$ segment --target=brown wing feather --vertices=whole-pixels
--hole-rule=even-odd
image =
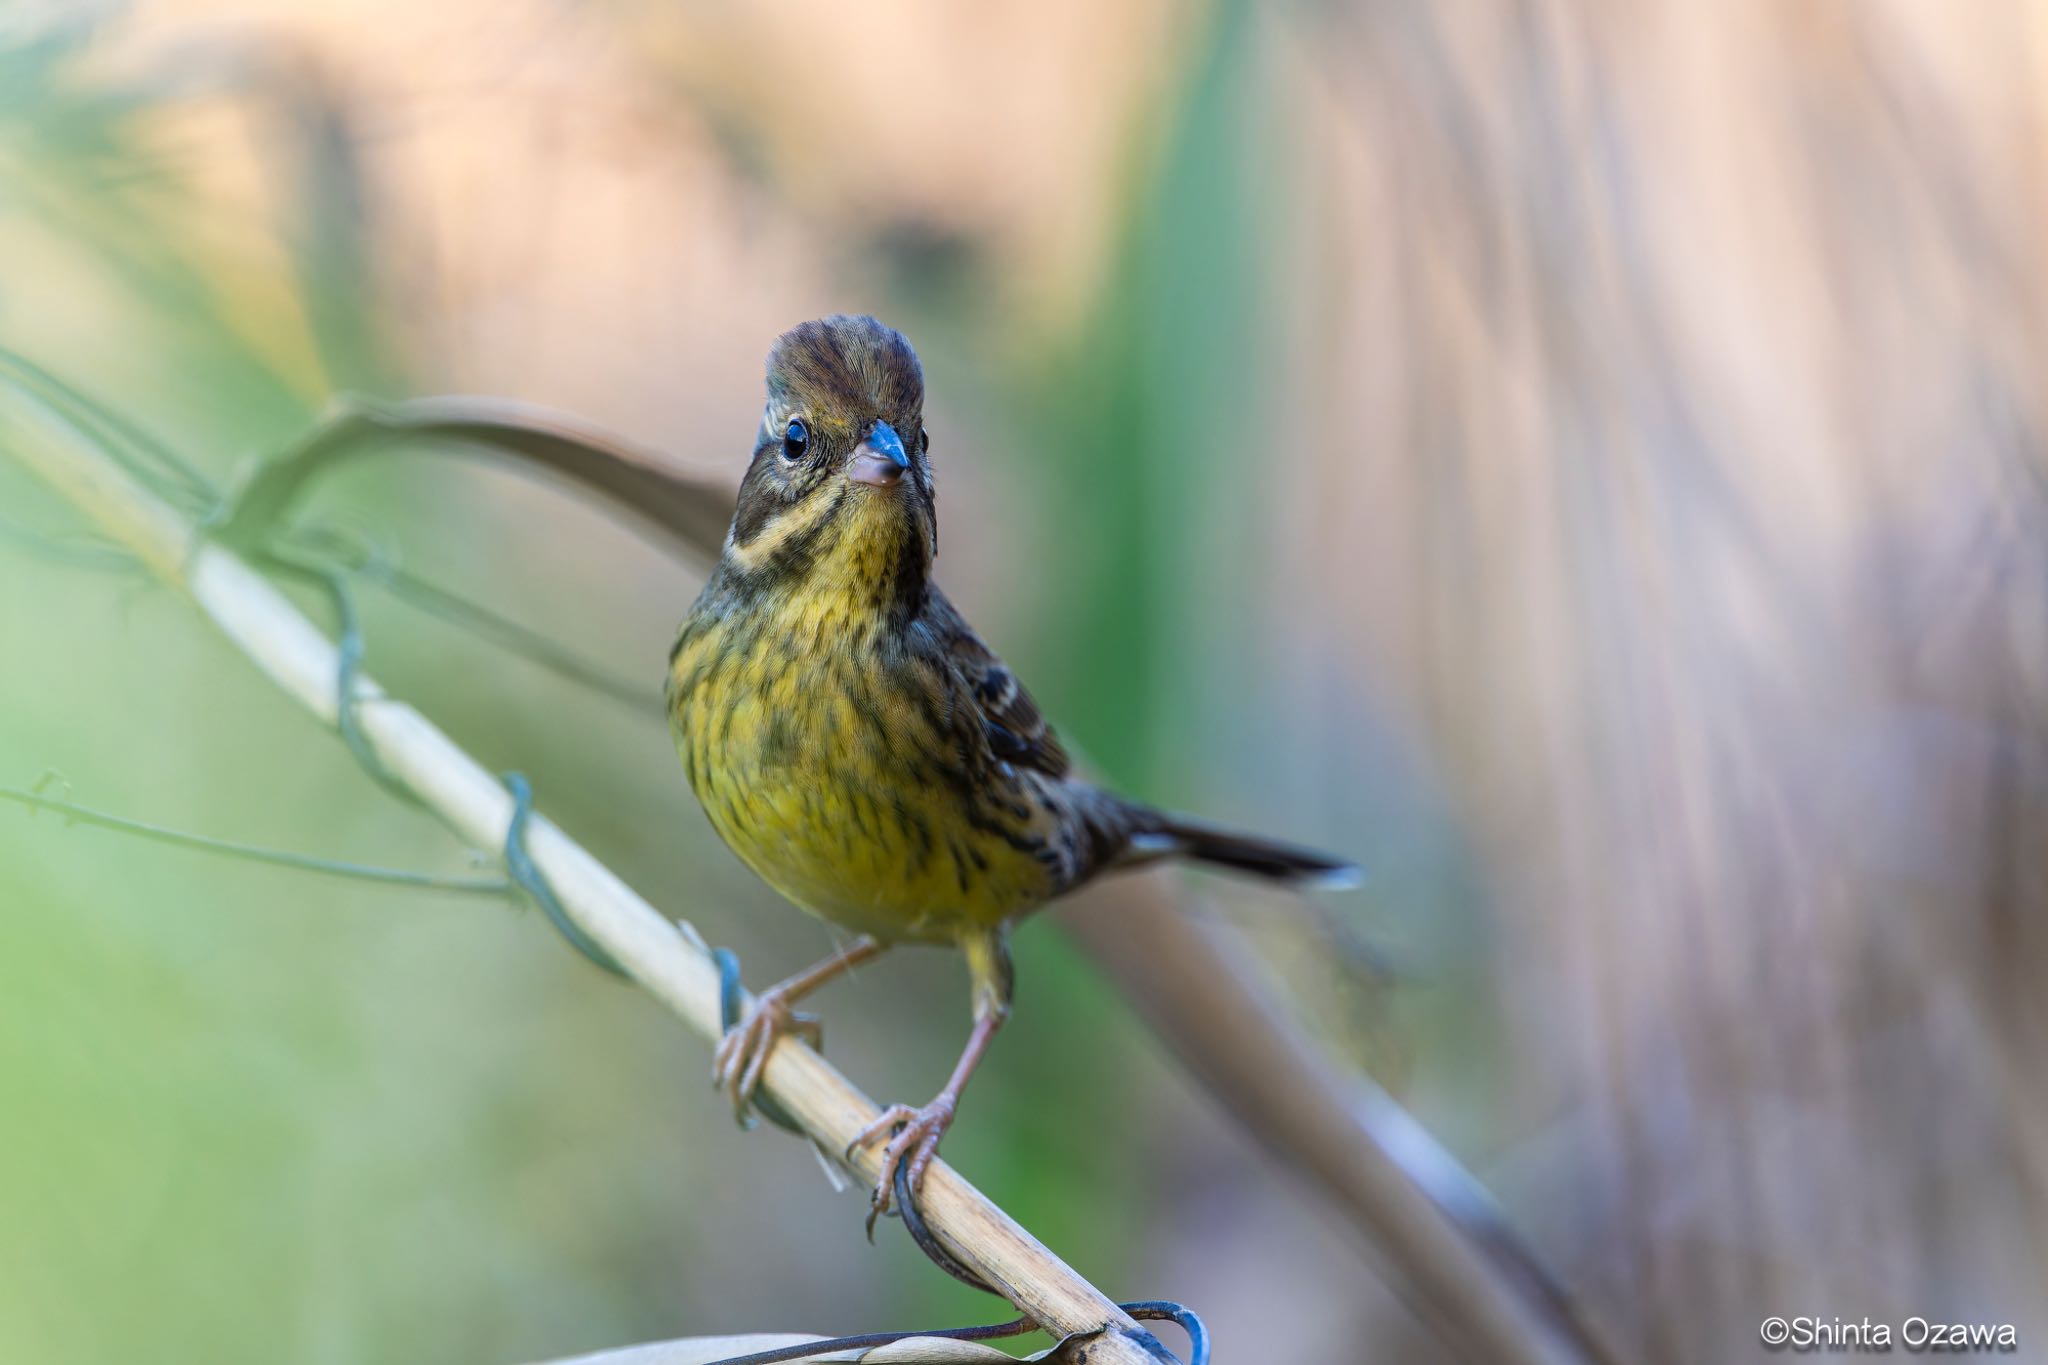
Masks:
[[[1014,673],[990,650],[936,586],[931,587],[925,618],[945,648],[950,662],[966,684],[980,712],[993,751],[1004,760],[1057,777],[1065,776],[1072,765],[1058,738]]]

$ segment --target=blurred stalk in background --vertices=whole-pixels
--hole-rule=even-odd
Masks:
[[[1084,751],[1136,792],[1344,848],[1375,869],[1369,895],[1313,909],[1229,886],[1216,893],[1264,973],[1343,1054],[1409,1076],[1409,1097],[1639,1359],[1748,1360],[1766,1314],[2016,1322],[2039,1342],[2048,1107],[2029,1061],[2042,1055],[2043,529],[2038,7],[1515,4],[1484,12],[1417,7],[905,6],[258,5],[171,0],[0,30],[0,340],[174,437],[216,476],[291,439],[335,392],[493,392],[576,410],[702,469],[736,471],[758,413],[760,355],[784,326],[835,309],[877,311],[917,340],[930,371],[946,583]],[[987,1308],[892,1240],[872,1253],[798,1145],[734,1133],[703,1084],[702,1052],[561,949],[535,917],[220,864],[0,810],[0,1355],[8,1359],[524,1359],[685,1332],[976,1320]],[[1025,999],[947,1152],[1097,1283],[1196,1303],[1218,1333],[1314,1359],[1424,1359],[1437,1349],[1357,1257],[1178,1077],[1050,927],[1021,935]],[[58,769],[85,803],[213,834],[370,862],[461,871],[436,827],[399,809],[160,594],[0,547],[0,784]],[[371,664],[490,764],[527,770],[551,811],[615,867],[774,977],[823,945],[708,837],[654,716],[372,599]],[[693,581],[591,511],[498,472],[390,462],[338,477],[320,513],[650,687]],[[828,997],[833,1055],[881,1092],[928,1092],[964,1005],[950,964],[912,955]],[[0,459],[0,519],[63,533],[64,512]],[[1076,1131],[1049,1097],[1133,1097],[1132,1131]]]

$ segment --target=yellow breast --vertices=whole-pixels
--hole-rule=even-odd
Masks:
[[[670,711],[673,731],[689,780],[719,835],[757,874],[796,904],[841,926],[885,940],[945,941],[994,926],[1045,901],[1057,888],[1045,851],[1057,823],[1008,765],[976,765],[961,755],[962,744],[982,742],[937,676],[886,657],[840,616],[843,608],[821,594],[796,594],[759,613],[690,621],[670,668]]]

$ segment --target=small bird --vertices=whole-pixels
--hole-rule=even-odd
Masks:
[[[1029,694],[931,580],[937,537],[921,364],[905,337],[871,317],[842,315],[802,324],[778,338],[767,360],[767,404],[719,561],[678,632],[665,688],[673,733],[687,777],[717,833],[752,870],[797,906],[858,935],[833,956],[763,992],[717,1049],[713,1075],[743,1117],[776,1041],[792,1032],[817,1042],[819,1023],[791,1006],[830,980],[901,942],[958,946],[972,981],[972,1031],[950,1080],[922,1109],[893,1104],[848,1150],[886,1140],[868,1222],[889,1209],[899,1166],[916,1192],[969,1080],[1011,1007],[1013,971],[1006,940],[1015,921],[1103,872],[1174,858],[1190,859],[1302,887],[1355,885],[1358,869],[1340,859],[1172,815],[1123,799],[1080,778]]]

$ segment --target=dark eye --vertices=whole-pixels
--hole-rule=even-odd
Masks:
[[[920,452],[928,452],[930,445],[929,431],[920,426],[919,438],[920,446]]]
[[[791,420],[786,429],[783,444],[783,457],[792,462],[803,460],[810,442],[810,434],[805,424],[800,420]]]

